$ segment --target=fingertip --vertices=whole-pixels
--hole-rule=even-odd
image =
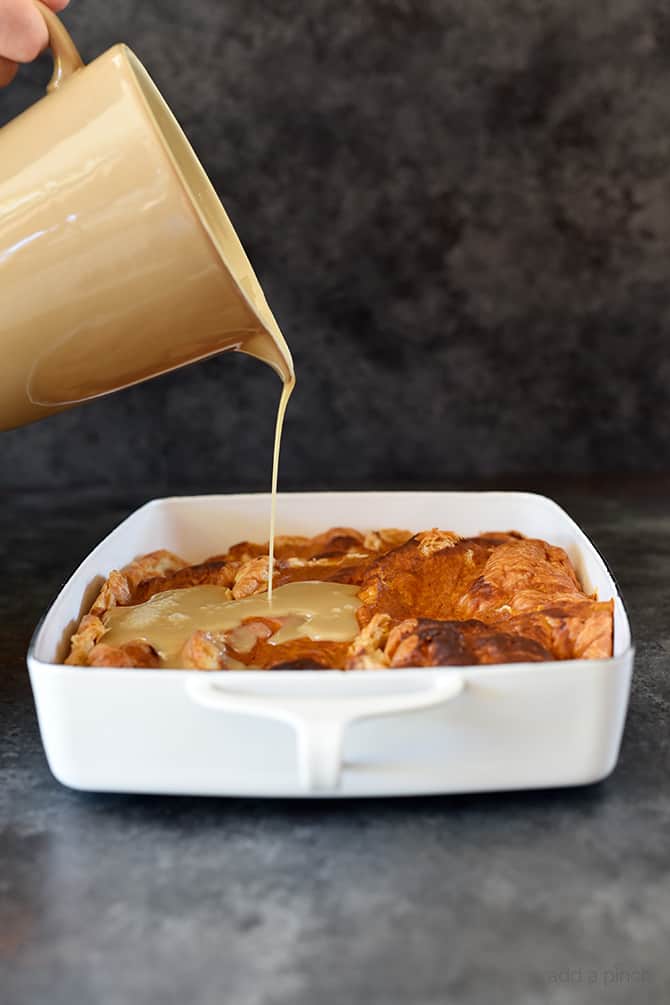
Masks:
[[[6,58],[21,63],[30,62],[35,59],[48,44],[48,29],[44,18],[32,3],[15,8],[12,12],[14,16],[4,31],[2,50]]]
[[[26,35],[16,44],[13,54],[18,62],[22,63],[26,63],[34,61],[48,45],[48,33],[45,29],[44,33],[36,31]]]

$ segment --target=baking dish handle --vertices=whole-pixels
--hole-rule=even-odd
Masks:
[[[461,675],[454,672],[442,673],[433,676],[430,687],[407,692],[370,695],[346,695],[341,697],[321,694],[309,695],[283,695],[246,692],[230,689],[200,674],[189,676],[186,681],[186,689],[190,698],[201,706],[222,711],[265,718],[289,724],[296,732],[299,777],[303,790],[310,793],[333,791],[339,787],[341,768],[341,755],[344,731],[351,723],[365,719],[402,714],[437,707],[455,698],[463,691],[465,683]]]

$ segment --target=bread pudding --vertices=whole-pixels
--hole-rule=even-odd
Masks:
[[[267,598],[269,564],[268,545],[243,541],[195,566],[168,551],[155,551],[110,574],[71,639],[67,664],[91,667],[225,669],[378,669],[511,663],[611,657],[613,642],[613,600],[602,601],[584,591],[568,555],[562,548],[512,532],[493,532],[467,538],[438,528],[414,534],[396,528],[363,533],[351,528],[334,527],[315,537],[277,536],[273,569],[275,595],[270,605]]]

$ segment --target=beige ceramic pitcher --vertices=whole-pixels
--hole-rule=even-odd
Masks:
[[[0,131],[0,429],[23,424],[87,399],[102,395],[227,349],[238,349],[268,362],[286,382],[294,373],[290,353],[231,223],[181,129],[141,63],[125,45],[116,45],[85,67],[71,39],[56,15],[38,3],[48,28],[55,69],[46,96]]]

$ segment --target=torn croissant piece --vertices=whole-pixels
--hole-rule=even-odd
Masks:
[[[498,631],[517,636],[523,636],[534,640],[549,650],[553,659],[591,659],[606,658],[612,656],[612,642],[614,605],[612,600],[601,602],[581,597],[555,605],[550,605],[536,611],[525,612],[514,617],[497,622]]]
[[[297,638],[278,645],[262,643],[255,652],[253,665],[261,669],[274,670],[283,670],[334,669],[343,667],[349,643],[344,643],[322,640],[314,640],[307,638]]]
[[[187,567],[188,563],[178,556],[168,550],[157,550],[136,559],[122,570],[133,590],[141,583],[159,577],[165,577]]]
[[[132,602],[132,586],[124,572],[113,570],[103,585],[89,612],[92,616],[98,616],[115,606],[125,606]]]
[[[385,649],[392,623],[390,615],[383,613],[377,613],[372,618],[361,630],[351,644],[347,653],[346,669],[376,669],[385,668],[390,665]]]
[[[543,541],[531,539],[523,539],[502,543],[491,552],[481,573],[469,586],[455,605],[454,610],[460,618],[495,617],[502,613],[509,615],[534,610],[545,605],[548,599],[560,603],[586,598],[577,579],[576,573],[563,549],[552,546]]]
[[[181,653],[183,667],[188,669],[209,670],[235,669],[244,667],[245,656],[252,656],[257,650],[259,642],[272,636],[281,626],[281,620],[252,618],[245,620],[238,626],[232,629],[216,632],[197,630],[186,640]]]
[[[143,603],[159,593],[193,586],[208,585],[215,585],[230,589],[234,585],[238,569],[234,566],[221,563],[209,562],[191,566],[186,566],[163,575],[157,575],[139,583],[131,593],[131,598],[127,603],[134,605]]]
[[[360,550],[364,541],[363,535],[351,528],[336,527],[312,538],[296,535],[277,535],[275,539],[274,554],[278,561],[291,558],[310,559],[344,554],[353,550]],[[209,559],[207,561],[244,562],[268,554],[268,543],[261,544],[245,541],[232,546],[227,552]]]
[[[442,621],[422,618],[403,621],[390,634],[385,651],[390,666],[395,668],[431,666],[445,666],[537,661],[552,660],[552,653],[533,639],[506,633],[499,633],[492,627],[477,621]]]
[[[263,555],[249,560],[241,565],[236,572],[232,590],[232,597],[237,600],[262,592],[267,591],[269,576],[269,556]]]
[[[358,585],[371,557],[367,552],[359,551],[351,551],[340,555],[309,558],[289,558],[278,562],[276,581],[277,586],[285,585],[292,582],[305,581],[329,581],[345,584]]]
[[[212,632],[197,630],[185,642],[182,651],[182,658],[183,666],[188,669],[211,670],[232,669],[234,665],[230,661],[230,656],[226,644],[226,633]]]
[[[93,647],[89,654],[88,665],[96,667],[142,668],[158,668],[161,664],[160,658],[153,646],[141,640],[135,640],[116,647],[100,643]]]
[[[587,602],[570,607],[537,611],[489,624],[474,619],[465,621],[441,621],[426,619],[409,619],[396,626],[389,635],[384,654],[390,667],[469,665],[498,663],[546,661],[556,659],[603,658],[611,655],[612,602],[595,603]]]
[[[117,606],[127,606],[141,601],[137,599],[138,591],[146,580],[151,581],[164,582],[169,574],[187,566],[186,562],[167,550],[159,550],[145,555],[135,560],[121,570],[113,570],[105,581],[88,614],[84,615],[76,632],[71,638],[69,654],[65,661],[67,665],[103,665],[90,663],[91,652],[104,634],[105,626],[102,617],[105,612]]]
[[[182,663],[187,669],[208,670],[242,669],[246,667],[269,670],[290,669],[328,669],[343,664],[348,644],[300,638],[274,645],[267,642],[272,632],[259,631],[259,623],[255,623],[256,640],[249,650],[245,641],[244,652],[234,648],[239,641],[238,629],[218,633],[197,631],[188,639],[182,652]]]
[[[105,632],[105,624],[99,615],[88,614],[83,617],[77,630],[70,639],[70,651],[65,661],[66,665],[85,666],[90,665],[90,654]]]
[[[363,541],[364,548],[369,551],[379,554],[385,553],[407,542],[412,535],[407,531],[395,528],[388,528],[369,532],[365,537]]]
[[[455,602],[464,594],[482,572],[491,553],[498,545],[497,541],[473,538],[459,538],[452,533],[434,530],[414,535],[405,543],[368,565],[360,580],[362,605],[357,614],[362,627],[378,612],[388,613],[395,620],[416,617],[439,619],[453,618]]]
[[[192,669],[374,669],[487,664],[610,657],[612,653],[613,601],[600,601],[583,590],[571,561],[563,549],[512,531],[465,537],[435,528],[415,534],[394,527],[362,533],[349,527],[334,527],[314,537],[291,535],[276,537],[274,574],[276,587],[299,581],[323,581],[356,586],[358,631],[345,641],[276,635],[285,622],[271,616],[245,618],[235,627],[220,631],[190,630],[181,649],[182,666]],[[240,601],[268,591],[268,545],[244,541],[199,564],[191,565],[169,551],[155,551],[109,574],[89,612],[85,614],[71,640],[67,664],[89,666],[163,666],[158,650],[140,637],[115,648],[105,643],[107,613],[116,607],[140,605],[159,594],[199,586],[221,587],[217,602]]]

